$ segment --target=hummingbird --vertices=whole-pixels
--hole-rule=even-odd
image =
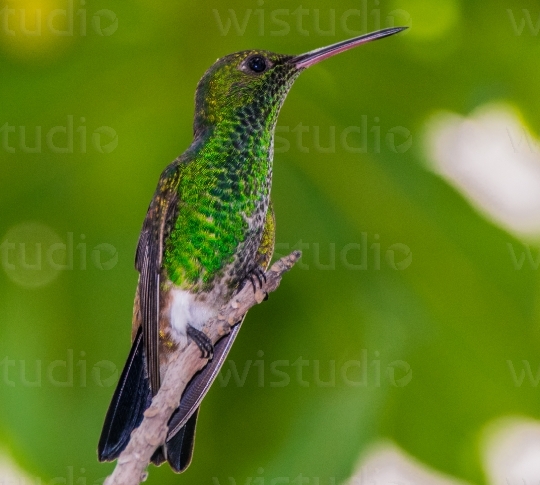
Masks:
[[[191,339],[209,362],[188,384],[168,424],[169,429],[165,443],[157,449],[151,461],[157,466],[167,461],[176,473],[183,472],[191,462],[199,407],[224,362],[241,326],[241,321],[214,346],[201,328],[247,281],[261,284],[273,254],[275,235],[275,218],[270,198],[275,127],[280,109],[292,85],[302,71],[323,60],[362,44],[401,32],[406,27],[394,27],[363,35],[299,55],[284,55],[262,50],[247,50],[231,54],[217,60],[200,79],[196,91],[192,144],[163,171],[145,217],[135,256],[135,267],[139,274],[132,323],[132,347],[107,413],[98,446],[99,461],[115,460],[128,444],[131,432],[140,425],[145,411],[158,391],[173,353],[181,351]]]

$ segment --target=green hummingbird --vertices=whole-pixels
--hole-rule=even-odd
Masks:
[[[181,398],[180,405],[171,418],[166,442],[154,454],[152,462],[157,465],[167,461],[175,472],[183,472],[191,462],[198,409],[202,400],[218,373],[239,331],[241,322],[214,346],[201,330],[202,325],[218,311],[245,282],[251,280],[254,287],[263,277],[273,254],[275,231],[275,221],[270,196],[272,173],[274,133],[279,111],[293,83],[303,70],[325,59],[359,45],[401,32],[404,26],[377,31],[296,56],[278,54],[262,50],[251,50],[234,53],[217,60],[199,81],[196,92],[193,141],[186,151],[163,171],[143,224],[136,253],[135,264],[139,277],[135,300],[132,330],[132,347],[106,416],[98,447],[99,461],[115,460],[127,445],[131,433],[142,421],[144,412],[159,389],[172,353],[183,348],[189,339],[195,342],[209,361],[204,369],[192,379]]]

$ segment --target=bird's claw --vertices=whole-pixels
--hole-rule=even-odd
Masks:
[[[267,281],[266,275],[264,270],[260,266],[256,266],[254,270],[247,276],[247,280],[251,282],[252,287],[255,294],[260,290],[262,290],[263,286],[263,280],[265,284]],[[268,301],[268,294],[265,290],[264,293],[265,295],[263,299]],[[256,287],[258,282],[258,288]]]
[[[201,351],[202,357],[203,358],[210,360],[212,359],[214,352],[214,347],[211,341],[207,335],[203,332],[189,325],[187,331],[187,336],[198,346]]]

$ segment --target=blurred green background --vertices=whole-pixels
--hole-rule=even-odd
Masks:
[[[97,483],[112,470],[113,464],[97,464],[96,447],[104,416],[130,345],[131,312],[137,276],[133,263],[138,233],[160,173],[191,141],[194,89],[199,78],[219,56],[253,47],[286,53],[299,53],[388,25],[411,25],[409,32],[358,48],[307,70],[296,82],[279,116],[272,195],[277,215],[277,254],[301,247],[305,256],[269,300],[249,314],[224,370],[202,405],[193,464],[184,475],[176,476],[166,467],[150,468],[149,484],[186,483],[247,483],[248,478],[311,477],[309,483],[339,483],[350,476],[361,453],[380,439],[389,439],[427,466],[478,484],[486,480],[481,438],[485,426],[500,416],[517,415],[540,419],[540,396],[536,373],[540,363],[539,275],[532,259],[517,269],[509,252],[537,254],[535,238],[521,238],[480,214],[460,191],[431,170],[424,139],[429,118],[442,109],[466,116],[486,103],[503,101],[518,110],[532,133],[540,133],[538,2],[439,0],[274,1],[122,2],[115,0],[1,0],[0,5],[0,161],[0,234],[2,265],[0,275],[0,452],[46,484],[58,476],[67,483]]]

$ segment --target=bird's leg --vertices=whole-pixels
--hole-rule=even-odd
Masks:
[[[213,356],[214,352],[214,347],[211,341],[207,335],[203,332],[188,324],[187,331],[187,336],[198,346],[202,353],[202,357],[211,360]]]

